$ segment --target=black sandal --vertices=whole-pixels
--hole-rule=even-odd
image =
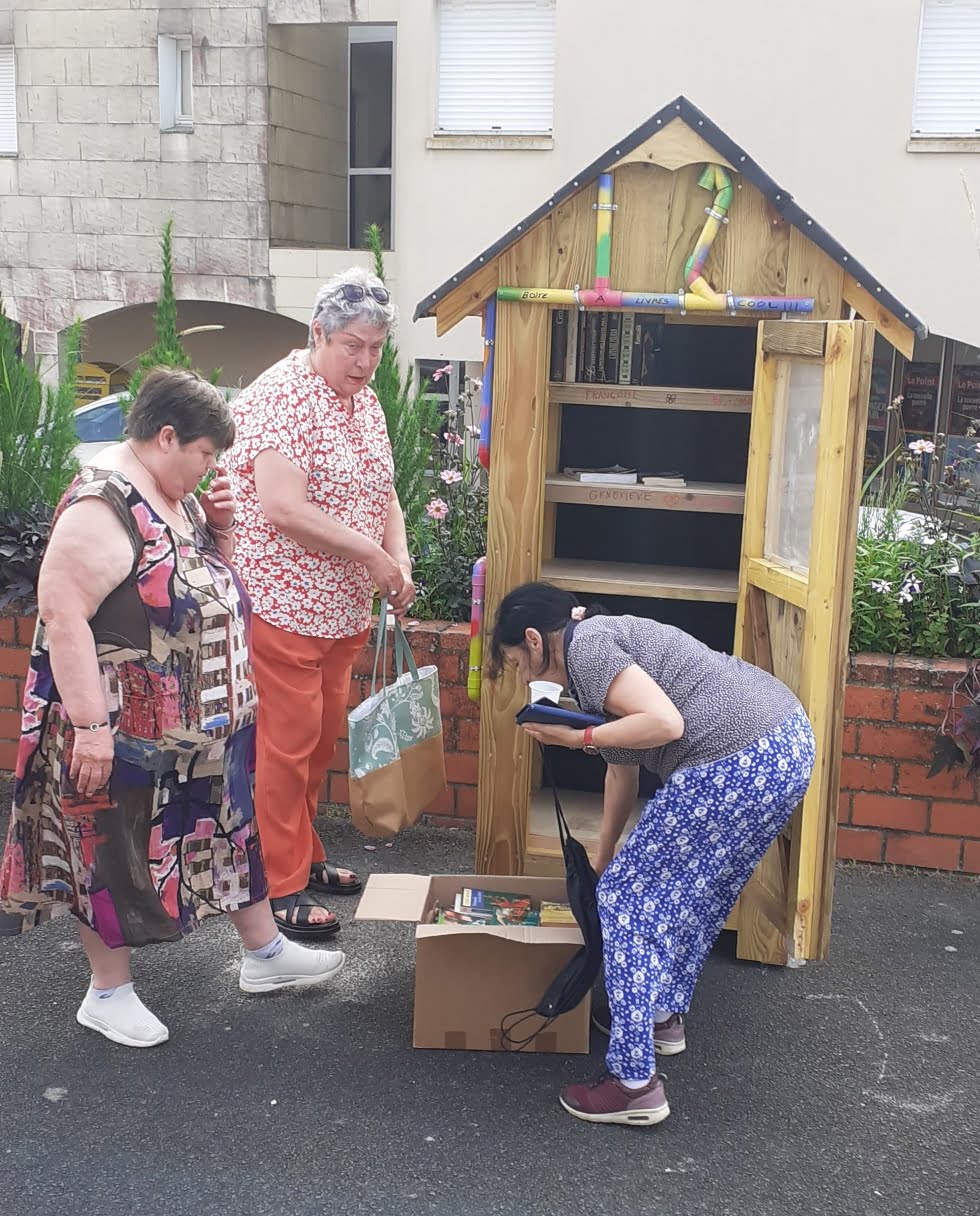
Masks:
[[[319,901],[305,891],[269,900],[278,930],[288,937],[303,940],[322,940],[333,936],[340,931],[341,926],[337,918],[323,922],[310,922],[309,917],[311,909],[325,907]]]
[[[359,893],[362,889],[362,884],[355,874],[353,882],[341,883],[338,868],[328,860],[320,863],[315,863],[311,868],[308,889],[316,893],[334,895],[347,895]],[[322,875],[325,875],[328,881],[324,882]]]

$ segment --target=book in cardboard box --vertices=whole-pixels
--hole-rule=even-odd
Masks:
[[[374,874],[369,877],[354,917],[358,920],[411,922],[415,927],[415,980],[413,1045],[418,1048],[482,1050],[504,1050],[499,1025],[509,1014],[534,1008],[549,985],[584,943],[577,925],[534,925],[479,923],[431,923],[436,907],[454,909],[456,897],[466,887],[527,896],[537,908],[544,903],[560,904],[568,901],[564,878],[497,876],[449,875]],[[589,1049],[590,1002],[588,996],[577,1008],[555,1020],[534,1039],[529,1051],[586,1054]]]

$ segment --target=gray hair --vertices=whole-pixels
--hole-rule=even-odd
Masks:
[[[324,336],[347,328],[353,323],[363,323],[392,332],[397,319],[397,310],[389,298],[388,304],[382,304],[370,294],[370,288],[385,288],[381,279],[362,266],[354,266],[331,277],[318,291],[313,308],[310,324],[309,347],[314,348],[312,324],[318,321]],[[365,288],[364,299],[355,303],[347,300],[340,289],[347,284],[358,285]]]

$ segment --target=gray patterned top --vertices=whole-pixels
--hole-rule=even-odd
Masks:
[[[607,692],[615,677],[631,665],[637,665],[656,681],[684,717],[685,731],[679,740],[651,750],[599,749],[608,764],[639,765],[657,774],[664,783],[677,768],[701,766],[738,752],[777,727],[801,707],[795,695],[775,677],[735,657],[711,649],[679,629],[655,621],[631,616],[597,616],[578,623],[568,648],[567,671],[582,711],[603,715]]]

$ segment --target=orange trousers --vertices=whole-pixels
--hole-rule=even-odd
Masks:
[[[258,696],[255,809],[271,897],[277,898],[303,890],[308,884],[311,865],[326,860],[323,845],[314,827],[319,794],[345,720],[353,659],[367,640],[368,631],[345,639],[320,639],[296,634],[276,627],[252,615],[251,655]]]

